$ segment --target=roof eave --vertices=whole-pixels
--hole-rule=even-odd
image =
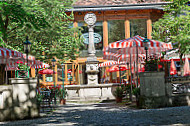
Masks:
[[[113,10],[126,10],[141,9],[154,9],[161,10],[165,9],[161,6],[171,3],[172,2],[163,2],[159,3],[148,3],[136,4],[120,5],[113,5],[109,6],[111,5],[107,6],[109,5],[101,6],[73,6],[74,8],[66,10],[68,11],[72,11],[76,12],[83,11],[98,11]]]

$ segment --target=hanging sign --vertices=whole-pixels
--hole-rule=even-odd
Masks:
[[[102,41],[102,38],[100,34],[96,33],[94,33],[94,43],[98,43]],[[84,41],[85,44],[89,44],[89,33],[85,33],[80,36],[83,37]]]

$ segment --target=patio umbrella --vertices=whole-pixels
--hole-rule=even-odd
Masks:
[[[111,67],[106,71],[109,72],[113,72],[122,71],[129,70],[126,65],[115,65]],[[119,69],[119,67],[120,67],[120,68]]]
[[[142,58],[138,58],[141,56],[139,55],[146,56],[144,51],[143,53],[144,47],[144,43],[143,41],[145,38],[138,35],[135,36],[127,39],[117,41],[109,44],[107,48],[106,46],[104,49],[104,54],[103,59],[116,60],[122,61],[126,61],[130,62],[130,67],[132,62],[133,64],[133,59],[137,66],[140,59],[142,60]],[[167,43],[161,42],[154,40],[149,39],[150,42],[146,44],[148,44],[148,53],[150,58],[150,54],[156,54],[155,56],[159,57],[160,56],[156,53],[160,53],[161,51],[165,51],[173,48],[171,43]],[[138,79],[138,66],[137,68],[137,81]],[[114,55],[110,55],[110,53],[115,53]],[[138,81],[137,84],[138,86]],[[119,60],[118,58],[119,56]],[[143,59],[145,59],[144,57]],[[130,56],[127,56],[128,55]]]
[[[129,70],[127,67],[127,65],[115,65],[111,67],[106,71],[109,72],[115,72],[119,71],[120,81],[120,85],[121,83],[121,71]]]
[[[102,63],[101,63],[97,66],[101,67],[105,67],[109,66],[118,65],[126,64],[126,62],[115,61],[111,60],[112,61],[106,61]]]
[[[145,38],[138,35],[135,36],[127,39],[117,41],[109,44],[107,48],[106,46],[103,51],[104,51],[104,57],[102,58],[110,60],[115,60],[119,57],[127,57],[124,55],[129,55],[129,53],[132,57],[131,61],[132,60],[138,59],[136,58],[140,56],[139,55],[144,55],[145,58],[145,53],[146,51],[144,49],[144,43],[143,41],[144,39]],[[158,58],[161,55],[157,55],[162,51],[166,51],[173,48],[171,43],[167,43],[156,41],[158,40],[154,40],[148,39],[151,41],[148,44],[148,54],[151,55],[153,54],[155,57],[155,53]],[[120,58],[120,61],[124,61],[128,60],[129,62],[129,58]],[[111,56],[110,53],[113,53]],[[112,55],[115,54],[114,56]],[[138,54],[137,53],[138,51]],[[135,54],[137,55],[134,55]]]
[[[170,71],[170,75],[175,75],[177,72],[173,59],[171,59]]]
[[[189,62],[187,57],[185,58],[184,71],[184,76],[190,75]]]
[[[42,70],[41,70],[37,73],[42,74],[56,74],[56,72],[50,69],[44,69]]]
[[[144,47],[144,45],[143,41],[145,38],[138,35],[135,36],[127,39],[117,41],[109,44],[108,47],[110,49],[115,49],[113,48],[117,49],[120,48],[135,47],[133,46],[137,47],[135,46],[140,47]],[[171,49],[173,48],[171,43],[166,43],[155,40],[149,39],[151,41],[147,44],[149,44],[149,47],[153,47],[162,48],[167,49],[165,50]]]

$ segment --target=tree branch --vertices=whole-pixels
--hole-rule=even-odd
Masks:
[[[8,34],[12,32],[13,31],[19,27],[17,26],[15,27],[8,32],[6,33]]]

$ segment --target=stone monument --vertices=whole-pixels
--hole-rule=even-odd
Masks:
[[[94,30],[96,19],[96,15],[93,13],[87,13],[84,18],[84,21],[88,24],[89,34],[89,39],[88,52],[89,56],[87,57],[86,66],[86,70],[88,82],[88,85],[94,85],[98,84],[98,71],[99,73],[98,66],[98,62],[100,61],[98,61],[96,56],[95,55],[96,52],[94,44]]]

